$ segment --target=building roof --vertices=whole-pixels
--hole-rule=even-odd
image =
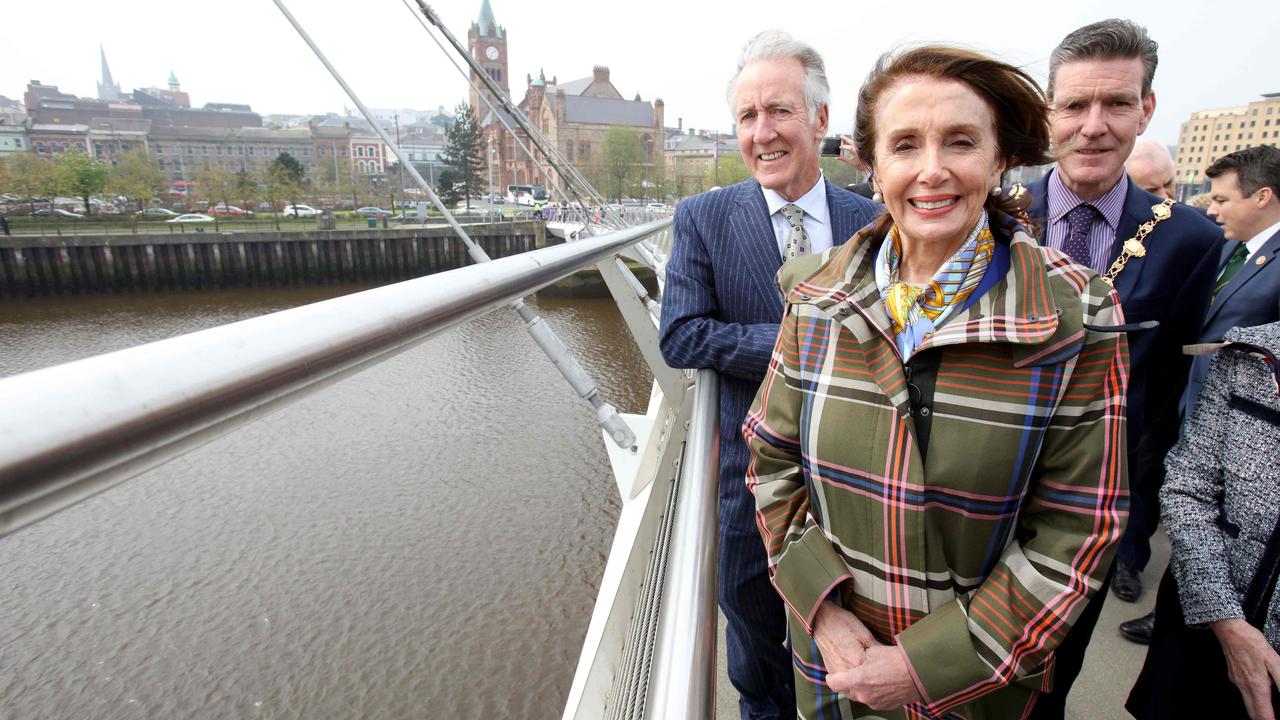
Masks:
[[[563,90],[566,95],[581,95],[594,81],[594,77],[587,77],[567,82],[555,84],[550,87],[550,92],[554,92],[557,90]]]
[[[646,101],[642,102],[586,96],[571,96],[565,95],[564,117],[566,122],[598,124],[616,124],[646,127],[653,125],[654,115],[652,103]]]

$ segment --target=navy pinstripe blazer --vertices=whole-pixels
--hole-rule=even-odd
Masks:
[[[784,306],[774,278],[783,263],[759,183],[753,180],[687,198],[677,206],[674,219],[675,243],[667,267],[660,328],[660,347],[667,364],[677,368],[712,368],[720,373],[720,521],[739,530],[754,529],[754,503],[743,482],[749,455],[741,434],[742,423],[767,369]],[[880,206],[824,180],[834,243],[839,245],[876,218]]]

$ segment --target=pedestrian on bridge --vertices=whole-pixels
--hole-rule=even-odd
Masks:
[[[971,51],[945,47],[925,47],[882,58],[861,89],[854,138],[887,212],[844,245],[787,263],[778,276],[788,301],[768,373],[743,427],[752,459],[747,474],[777,588],[788,607],[799,715],[808,718],[1025,718],[1049,683],[1055,648],[1102,582],[1123,530],[1126,513],[1125,431],[1126,347],[1116,293],[1095,272],[1038,243],[1026,227],[1027,194],[1002,190],[1006,170],[1047,162],[1050,144],[1045,95],[1024,71]]]
[[[767,368],[784,306],[774,279],[784,260],[838,246],[875,217],[878,206],[824,180],[819,167],[820,144],[828,128],[829,89],[823,62],[817,51],[781,32],[764,32],[751,39],[744,48],[727,93],[744,162],[753,174],[748,181],[688,198],[678,205],[674,219],[675,243],[667,266],[660,334],[663,357],[674,368],[712,368],[719,373],[720,418],[718,599],[727,621],[726,638],[729,678],[739,693],[742,719],[795,718],[791,656],[786,647],[786,613],[770,582],[767,558],[754,522],[754,504],[744,482],[748,456],[740,427]]]

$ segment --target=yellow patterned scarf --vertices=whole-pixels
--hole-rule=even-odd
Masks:
[[[934,326],[951,307],[961,307],[979,283],[994,254],[994,239],[988,225],[987,216],[984,211],[978,222],[955,255],[945,262],[927,285],[919,287],[898,280],[902,252],[900,236],[896,225],[889,230],[891,246],[886,253],[890,283],[881,290],[881,296],[893,324],[893,332],[897,336],[923,318],[928,318]]]

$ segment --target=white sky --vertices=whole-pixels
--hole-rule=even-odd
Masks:
[[[1161,48],[1155,88],[1159,105],[1147,136],[1167,144],[1175,143],[1179,125],[1194,110],[1241,105],[1280,89],[1274,54],[1280,34],[1280,10],[1274,0],[1164,0],[1075,0],[1068,2],[938,2],[934,0],[841,3],[800,0],[712,3],[662,0],[640,3],[569,0],[490,0],[496,19],[508,32],[513,96],[517,102],[524,96],[524,77],[541,69],[563,81],[589,76],[594,64],[609,65],[613,82],[625,97],[663,98],[668,126],[730,129],[723,91],[743,41],[759,30],[778,27],[815,46],[825,57],[832,86],[832,131],[850,128],[859,84],[878,55],[901,45],[938,41],[966,45],[1023,66],[1043,82],[1049,50],[1071,29],[1108,16],[1126,17],[1146,26]],[[100,43],[105,47],[111,72],[123,90],[165,84],[171,67],[197,107],[207,102],[245,102],[260,114],[340,112],[350,102],[270,0],[220,0],[210,3],[140,0],[112,3],[73,0],[53,8],[32,2],[11,3],[5,10],[0,38],[0,94],[19,99],[32,78],[81,96],[96,96]],[[363,0],[357,3],[310,0],[287,0],[288,6],[368,106],[376,107],[449,108],[466,98],[467,85],[400,0]],[[464,44],[469,24],[478,16],[481,0],[451,0],[430,5]]]

